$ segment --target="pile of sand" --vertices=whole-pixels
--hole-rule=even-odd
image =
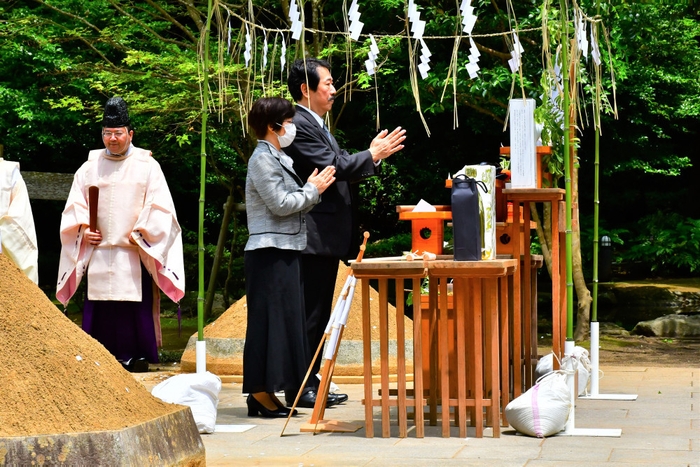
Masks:
[[[181,410],[182,406],[165,403],[151,395],[141,383],[137,382],[105,348],[71,321],[5,256],[0,253],[0,402],[0,437],[5,437],[115,430],[136,425]]]

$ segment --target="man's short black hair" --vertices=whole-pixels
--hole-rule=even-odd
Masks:
[[[300,59],[295,60],[291,68],[288,78],[288,87],[293,99],[297,102],[301,101],[303,97],[301,89],[301,85],[307,82],[308,75],[308,86],[311,91],[316,91],[320,81],[320,77],[317,68],[320,67],[326,68],[330,73],[330,64],[326,60],[314,58],[308,58],[304,60]]]
[[[295,109],[291,102],[285,99],[278,97],[264,97],[257,100],[253,105],[248,115],[248,125],[255,133],[258,139],[264,139],[267,133],[269,125],[276,125],[281,126],[284,121],[291,118],[295,115]]]

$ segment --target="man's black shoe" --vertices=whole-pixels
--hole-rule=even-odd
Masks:
[[[330,397],[332,395],[336,397],[338,405],[339,404],[345,402],[348,400],[348,396],[347,394],[337,393],[332,393],[334,394],[329,394]]]
[[[303,394],[299,399],[296,406],[304,408],[314,408],[317,396],[316,391],[311,390]],[[336,394],[329,394],[326,403],[326,408],[336,405],[340,402]],[[286,406],[291,407],[294,401],[286,400]],[[347,395],[343,395],[345,396],[345,400],[347,400]]]

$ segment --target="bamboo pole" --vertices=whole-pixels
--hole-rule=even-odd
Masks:
[[[570,88],[568,72],[569,50],[568,1],[560,0],[562,20],[562,70],[567,70],[563,73],[564,111],[564,151],[565,173],[565,197],[566,211],[565,215],[566,223],[565,239],[566,255],[566,303],[567,307],[566,340],[573,341],[573,271],[572,248],[572,170],[570,156]]]
[[[209,82],[208,78],[209,72],[209,36],[211,24],[212,10],[212,0],[208,0],[208,6],[206,26],[203,32],[203,77],[202,92],[203,96],[202,111],[202,125],[201,140],[200,163],[200,189],[199,206],[198,229],[198,297],[197,301],[198,321],[198,343],[204,342],[203,332],[204,300],[204,248],[203,229],[204,215],[206,167],[206,137],[209,99]],[[198,344],[196,358],[197,366],[196,373],[202,373],[206,371],[206,355],[199,355],[200,351],[206,352],[203,344]]]
[[[596,122],[595,137],[594,176],[594,207],[593,246],[593,274],[592,297],[592,307],[591,322],[597,322],[597,311],[598,283],[599,279],[598,275],[599,261],[599,206],[600,202],[599,197],[599,155],[600,133],[600,114],[593,116],[599,120]],[[600,99],[597,95],[595,99]]]
[[[593,275],[592,298],[592,309],[591,322],[597,322],[598,287],[599,275],[598,277],[599,259],[599,206],[600,202],[599,193],[599,169],[600,165],[599,158],[599,151],[601,128],[601,100],[600,65],[594,63],[595,71],[594,112],[595,136],[594,175],[594,212],[593,241]],[[600,2],[596,0],[597,14],[600,15]],[[598,27],[596,27],[595,34],[595,40],[598,44]]]

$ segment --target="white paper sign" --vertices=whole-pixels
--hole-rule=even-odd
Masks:
[[[424,56],[428,58],[432,55],[429,49],[423,39],[420,39],[421,49],[421,56]]]
[[[421,52],[420,59],[421,63],[418,65],[418,69],[421,75],[422,79],[426,79],[428,75],[428,71],[430,70],[430,65],[429,65],[431,53],[423,39],[420,39],[421,48]]]
[[[267,36],[264,37],[263,50],[263,62],[262,67],[263,71],[265,69],[267,65],[268,45]]]
[[[536,160],[536,128],[534,120],[535,99],[512,99],[509,104],[510,147],[511,169],[511,187],[516,188],[537,188]]]
[[[469,59],[469,63],[466,64],[466,68],[468,72],[471,79],[474,79],[478,77],[478,72],[480,68],[478,64],[480,53],[475,43],[470,36],[470,47],[469,51],[470,51]]]
[[[511,51],[511,55],[512,57],[508,62],[510,68],[512,73],[516,73],[518,71],[520,63],[519,56],[515,54],[517,53],[515,51]]]

